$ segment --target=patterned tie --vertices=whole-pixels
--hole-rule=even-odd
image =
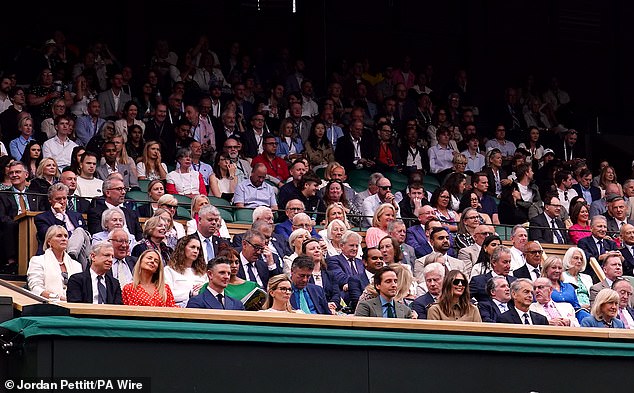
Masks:
[[[558,245],[559,244],[564,244],[564,242],[563,237],[562,237],[556,224],[554,218],[551,222],[552,226],[552,230],[555,237],[556,237]]]
[[[623,323],[626,329],[630,329],[630,327],[624,314],[623,308],[619,308],[619,318]]]
[[[540,278],[540,270],[538,268],[534,268],[534,272],[536,276],[536,278]]]
[[[524,313],[523,316],[524,320],[524,324],[526,325],[530,325],[529,313],[528,315],[528,313]]]
[[[97,283],[98,291],[98,304],[106,304],[107,297],[106,292],[106,288],[103,282],[103,276],[99,275],[97,277],[98,285]]]
[[[387,311],[387,317],[390,318],[396,318],[396,316],[394,310],[394,305],[390,303],[386,303]]]

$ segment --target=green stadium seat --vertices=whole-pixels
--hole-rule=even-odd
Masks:
[[[189,209],[182,206],[178,206],[177,208],[176,217],[181,219],[185,219],[187,220],[191,219],[191,213]]]
[[[251,224],[253,221],[252,219],[253,209],[243,208],[239,209],[234,210],[234,222],[239,223],[247,223]]]
[[[182,206],[188,209],[190,209],[191,205],[191,198],[187,196],[178,194],[170,194],[172,195],[177,199],[179,206]]]
[[[148,194],[144,191],[132,190],[126,193],[125,198],[128,199],[132,200],[136,202],[148,202],[149,200]]]
[[[438,186],[439,188],[440,184],[437,178],[433,176],[429,175],[425,175],[423,181],[424,183],[433,184],[435,184],[437,188]]]
[[[495,226],[495,228],[496,232],[502,241],[509,240],[510,240],[510,235],[511,229],[510,227],[500,226]]]
[[[236,221],[235,220],[234,215],[230,209],[220,207],[218,209],[220,213],[221,217],[224,221],[228,223]]]
[[[145,179],[141,180],[138,180],[139,186],[142,192],[143,191],[147,192],[148,190],[149,182],[150,184],[151,180]]]
[[[208,196],[208,198],[211,205],[218,207],[221,206],[231,206],[231,203],[228,201],[222,198],[219,198],[212,195]]]

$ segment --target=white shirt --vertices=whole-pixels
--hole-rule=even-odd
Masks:
[[[103,180],[95,178],[89,180],[79,176],[77,178],[77,187],[75,193],[75,195],[82,197],[87,198],[99,197],[103,195]]]
[[[90,269],[92,288],[92,303],[94,304],[98,304],[98,297],[99,293],[98,288],[98,278],[97,280],[98,275],[94,270]],[[102,279],[101,280],[105,288],[106,284],[105,279],[105,275],[101,275]],[[104,304],[106,301],[106,299],[104,299]]]
[[[518,269],[523,266],[526,262],[524,257],[523,252],[513,246],[513,247],[510,248],[511,258],[512,256],[511,263],[511,271]]]
[[[184,195],[194,194],[195,195],[200,194],[199,181],[200,172],[196,171],[190,169],[187,173],[182,173],[179,171],[172,171],[167,174],[166,181],[169,184],[174,184],[176,189],[179,194]]]
[[[174,296],[175,302],[181,307],[185,307],[190,297],[191,291],[195,285],[202,285],[208,281],[208,276],[205,274],[197,275],[191,267],[185,269],[183,273],[180,273],[168,265],[164,270],[165,274],[165,283],[168,284]]]
[[[246,280],[250,280],[249,267],[250,262],[244,257],[242,253],[240,253],[240,258],[244,271]],[[256,282],[260,287],[264,287],[262,280],[258,273],[257,269],[255,266],[255,261],[253,264],[253,268],[252,270],[255,276],[256,280]]]
[[[525,324],[525,320],[524,315],[527,314],[528,316],[528,323],[529,325],[533,325],[533,323],[532,319],[530,315],[530,311],[524,312],[518,309],[516,309],[514,310],[518,313],[521,323],[521,324]]]
[[[133,282],[133,276],[128,265],[125,260],[119,260],[113,257],[113,263],[111,271],[115,279],[119,281],[121,288],[122,288],[128,283]]]
[[[44,142],[42,150],[42,156],[46,158],[50,157],[55,159],[59,168],[63,168],[70,165],[71,161],[72,153],[73,149],[78,145],[71,140],[67,138],[65,142],[62,142],[57,135],[56,136]]]

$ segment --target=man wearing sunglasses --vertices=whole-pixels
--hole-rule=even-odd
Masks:
[[[523,266],[513,271],[513,276],[517,278],[526,278],[534,281],[541,276],[541,266],[543,258],[543,251],[541,245],[537,242],[532,241],[527,243],[524,248],[523,255],[526,262]]]
[[[396,218],[400,218],[400,211],[399,206],[395,199],[394,194],[391,192],[392,188],[391,182],[388,178],[385,177],[378,179],[376,184],[378,188],[377,193],[365,199],[362,205],[362,211],[365,218],[362,223],[363,226],[368,227],[372,227],[372,219],[375,212],[381,204],[388,203],[394,206],[396,213]]]
[[[255,282],[262,288],[267,288],[269,278],[275,275],[283,273],[282,268],[276,263],[274,258],[263,258],[264,251],[268,247],[266,236],[260,232],[255,230],[248,230],[245,234],[242,243],[242,249],[240,253],[240,264],[238,272],[238,277],[247,280]]]

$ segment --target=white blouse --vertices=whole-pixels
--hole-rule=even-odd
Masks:
[[[206,274],[201,275],[197,275],[191,267],[185,269],[183,273],[178,272],[169,266],[164,268],[165,279],[165,283],[168,284],[173,294],[176,304],[180,307],[185,307],[190,297],[190,292],[194,286],[198,284],[202,285],[208,282],[208,278]]]

